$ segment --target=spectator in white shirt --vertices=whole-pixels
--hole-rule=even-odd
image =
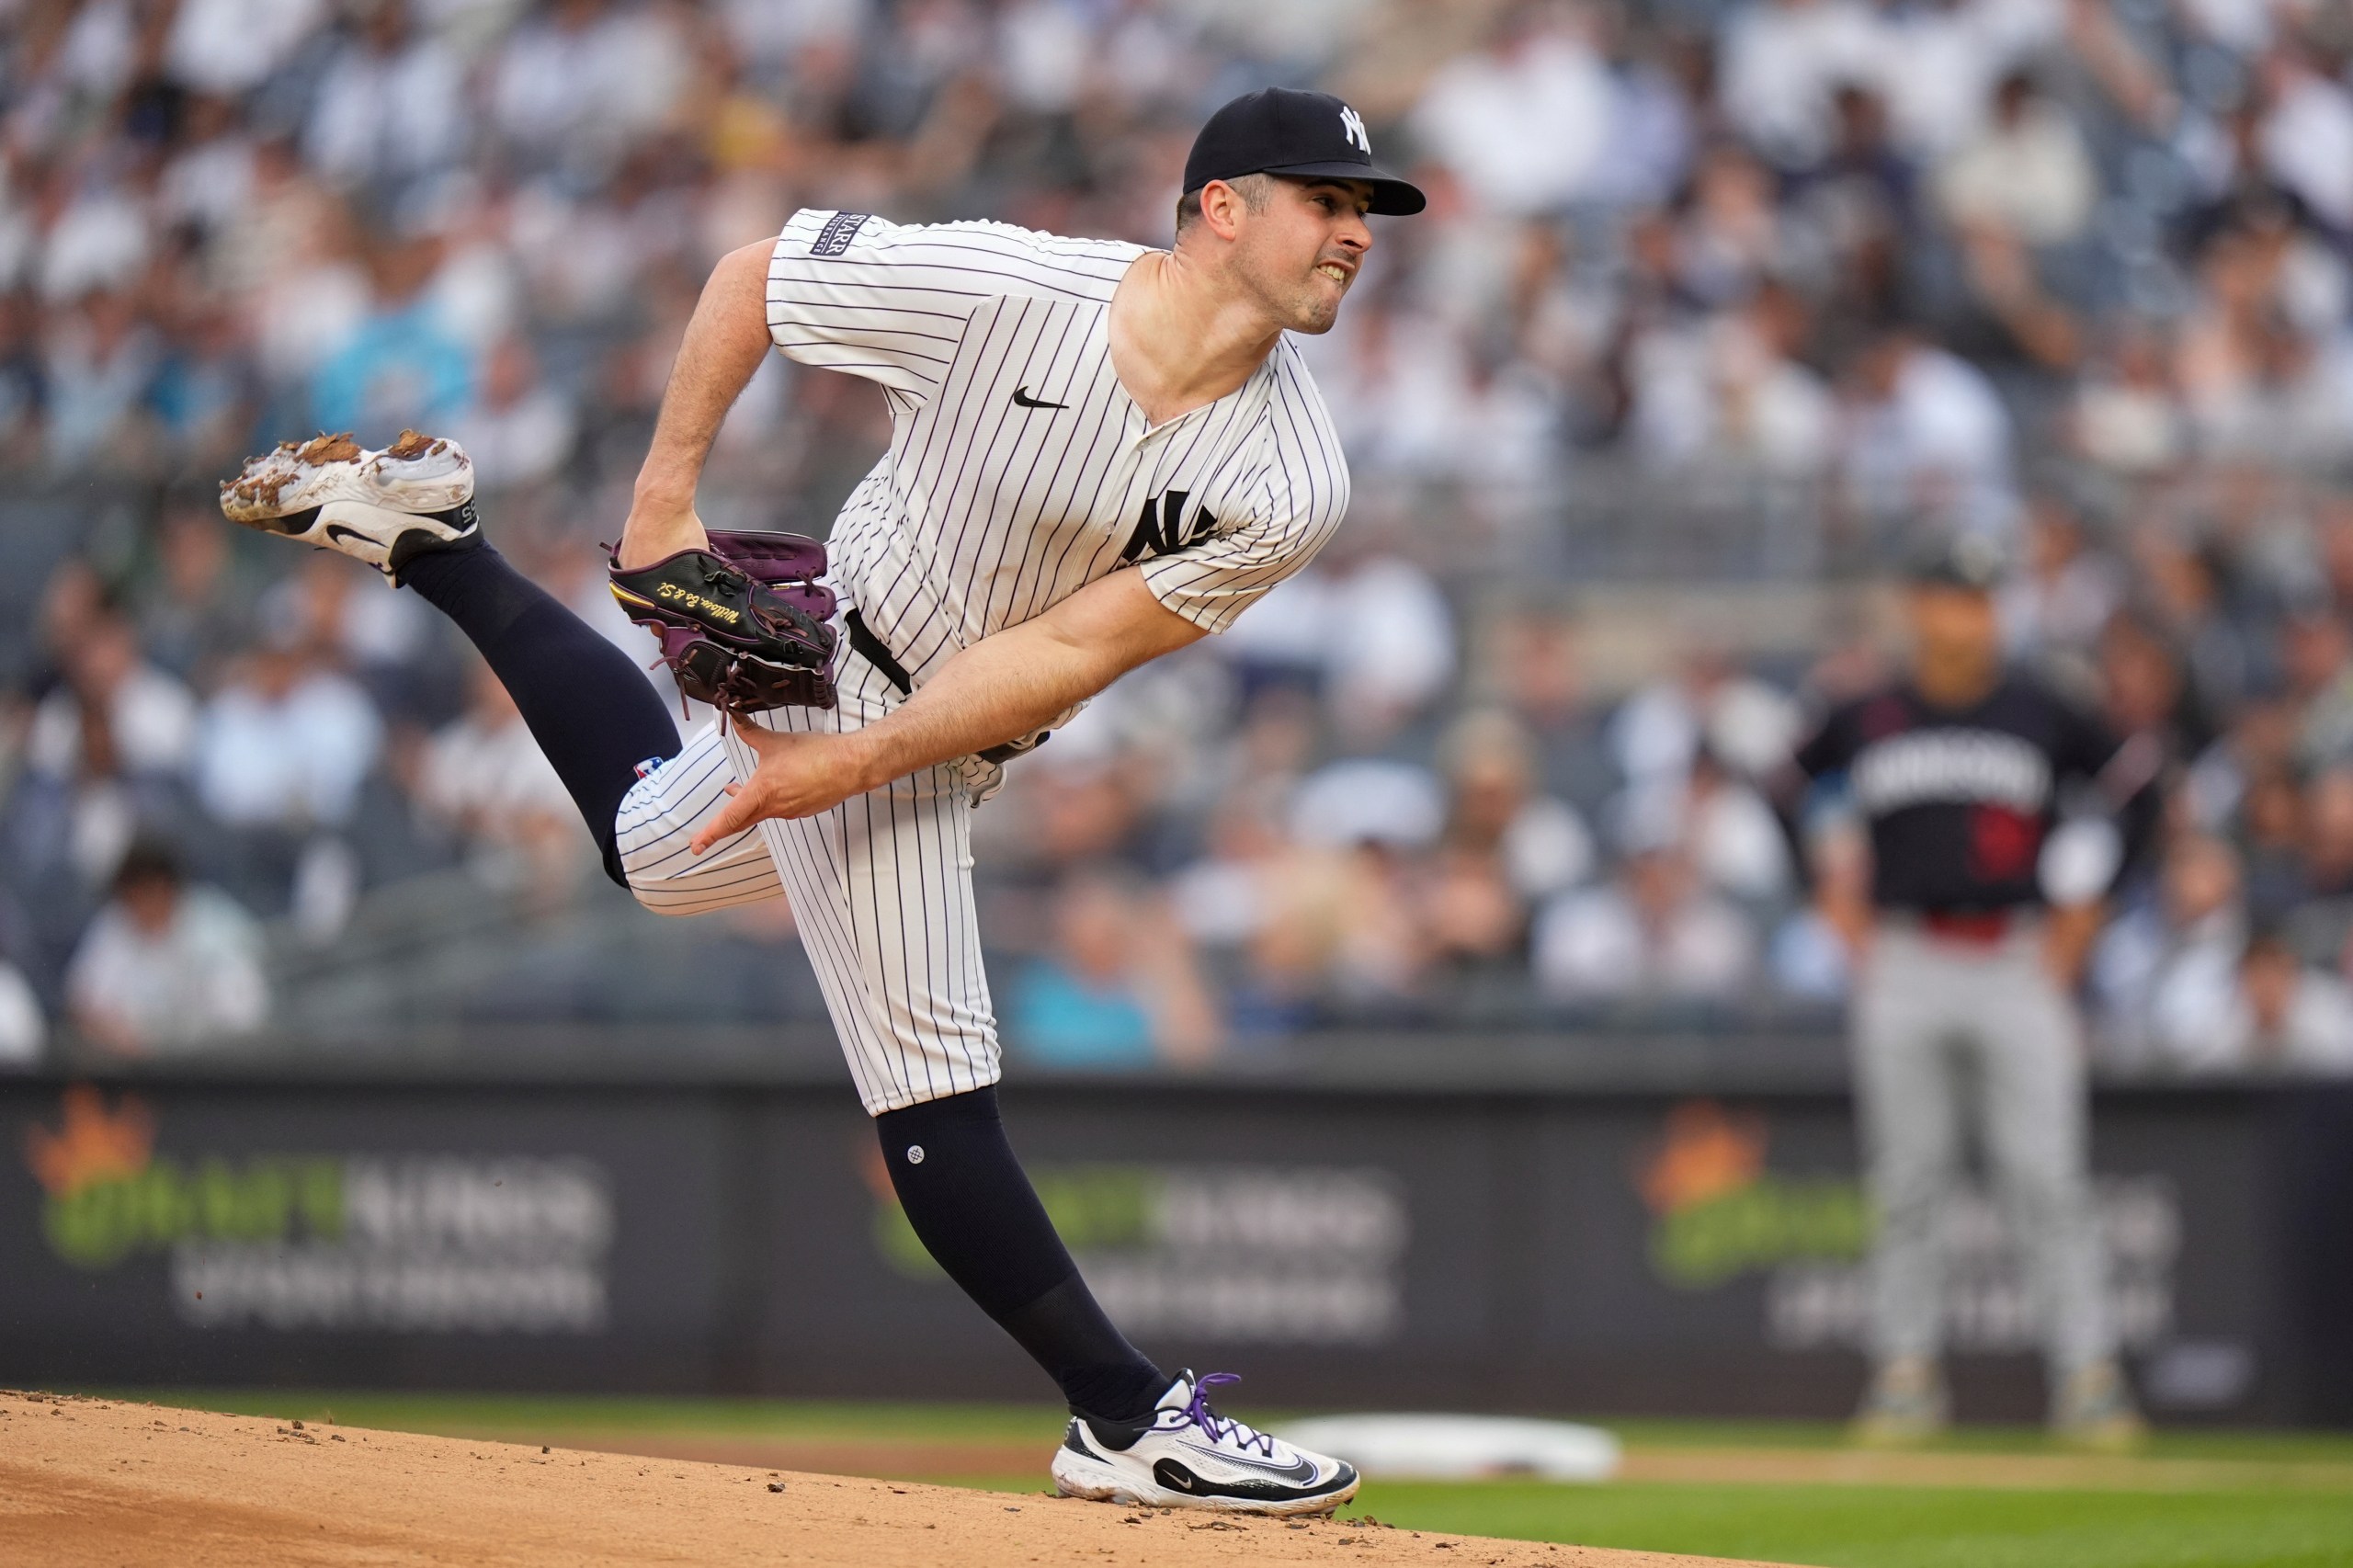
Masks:
[[[381,744],[381,723],[367,697],[352,680],[332,671],[308,669],[295,651],[267,646],[249,657],[241,675],[219,693],[206,708],[196,770],[199,801],[216,821],[236,827],[272,827],[293,831],[346,822]]]
[[[2088,226],[2099,192],[2098,177],[2084,138],[2067,114],[2038,91],[2030,75],[2013,73],[1997,88],[1991,124],[1938,169],[1934,186],[1937,203],[1946,219],[1960,228],[1993,228],[2034,246],[2058,245],[2079,237]]]
[[[488,103],[496,128],[510,142],[535,161],[588,169],[603,169],[632,138],[662,124],[687,82],[691,62],[683,40],[665,19],[651,9],[625,10],[602,0],[559,0],[509,36],[492,70]]]
[[[1783,761],[1799,738],[1803,720],[1794,700],[1773,686],[1745,672],[1710,630],[1695,625],[1681,630],[1679,667],[1633,691],[1608,720],[1604,741],[1628,785],[1642,788],[1663,785],[1680,790],[1702,748],[1710,750],[1737,775],[1762,778]]]
[[[2129,907],[2104,929],[2092,955],[2087,976],[2099,1023],[2098,1040],[2109,1059],[2120,1065],[2143,1066],[2167,1051],[2157,1016],[2158,997],[2170,994],[2166,1005],[2179,1019],[2188,999],[2227,984],[2247,936],[2243,868],[2237,854],[2224,839],[2200,833],[2184,833],[2167,846],[2157,898]],[[2212,1013],[2217,1005],[2209,1000],[2187,1004],[2188,1013]]]
[[[2341,83],[2306,60],[2300,50],[2274,50],[2259,71],[2261,95],[2266,106],[2258,135],[2260,154],[2267,173],[2308,203],[2339,232],[2353,225],[2353,97]]]
[[[1645,458],[1663,466],[1711,460],[1751,463],[1773,474],[1800,475],[1820,471],[1831,455],[1836,415],[1835,400],[1815,373],[1790,357],[1790,315],[1800,309],[1790,291],[1770,283],[1756,290],[1745,306],[1695,324],[1663,323],[1636,339],[1629,358],[1631,439]]]
[[[46,377],[47,456],[62,472],[92,462],[135,471],[142,454],[138,421],[162,360],[162,346],[153,331],[139,319],[134,301],[127,293],[94,292],[74,308],[50,311],[41,365]]]
[[[568,881],[589,842],[580,832],[576,808],[524,722],[508,692],[485,665],[476,664],[466,715],[433,735],[417,782],[418,801],[429,813],[455,828],[485,858],[517,857],[545,889]]]
[[[1727,23],[1722,41],[1719,99],[1727,119],[1743,138],[1785,168],[1811,168],[1829,151],[1834,128],[1833,99],[1841,85],[1874,81],[1881,71],[1882,30],[1871,9],[1858,0],[1752,0]]]
[[[2012,485],[2013,429],[2009,415],[1984,372],[1906,327],[1886,332],[1859,356],[1849,377],[1850,405],[1843,443],[1843,464],[1853,500],[1865,514],[1878,517],[1926,518],[1946,527],[2000,535],[2015,526]]]
[[[99,606],[63,645],[67,680],[40,702],[25,734],[22,756],[28,785],[10,802],[27,873],[38,879],[58,873],[79,892],[104,884],[142,820],[172,814],[193,755],[197,724],[196,700],[178,680],[144,661],[127,618]]]
[[[1761,904],[1781,898],[1790,891],[1791,878],[1787,841],[1768,805],[1756,790],[1729,771],[1712,751],[1703,747],[1695,758],[1680,802],[1680,836],[1689,846],[1694,868],[1709,885],[1735,898]]]
[[[304,150],[313,167],[337,186],[361,186],[428,175],[452,165],[464,150],[467,133],[462,68],[453,51],[437,39],[416,35],[404,0],[376,0],[367,10],[358,34],[339,48],[323,73],[304,137]]]
[[[180,82],[201,92],[226,97],[239,96],[263,83],[321,22],[326,10],[324,0],[183,0],[173,12],[165,44],[165,67]]]
[[[246,217],[255,185],[255,152],[252,138],[244,131],[238,107],[233,101],[199,95],[190,99],[181,148],[164,167],[157,185],[157,214],[170,225],[188,224],[207,234]]]
[[[1758,958],[1756,935],[1735,907],[1702,884],[1683,846],[1665,835],[1645,837],[1638,830],[1628,841],[1619,874],[1608,885],[1561,894],[1540,914],[1533,935],[1533,964],[1540,991],[1563,1002],[1643,1000],[1665,1002],[1730,1001],[1748,985]]]
[[[142,842],[131,847],[116,875],[114,899],[97,915],[70,962],[66,979],[68,1004],[74,1026],[84,1038],[104,1051],[129,1056],[172,1054],[257,1029],[268,1016],[268,990],[260,961],[260,934],[251,918],[218,890],[188,886],[177,855],[165,846]]]
[[[2056,40],[2065,25],[2066,0],[1927,0],[1890,14],[1882,47],[1882,80],[1903,145],[1915,155],[1931,160],[1947,155],[1982,130],[2002,75]]]
[[[2025,510],[2026,534],[2025,569],[2005,584],[1996,597],[2006,641],[2015,654],[2030,658],[2060,654],[2087,659],[2124,597],[2127,584],[2115,558],[2091,548],[2081,519],[2066,504],[2046,494],[2030,500]]]
[[[1483,211],[1513,214],[1554,211],[1587,194],[1610,139],[1619,90],[1587,39],[1541,7],[1522,7],[1503,24],[1488,49],[1462,54],[1439,68],[1412,119],[1420,145],[1456,172],[1472,200]]]
[[[453,422],[449,434],[467,450],[484,486],[503,488],[532,483],[556,473],[572,453],[577,427],[573,403],[557,389],[543,381],[529,345],[516,336],[501,340],[488,355],[473,406]]]
[[[43,239],[38,278],[40,295],[51,307],[67,303],[95,290],[125,290],[132,287],[153,254],[152,237],[145,210],[136,193],[114,185],[95,184],[78,193],[49,228]]]
[[[2154,1041],[2160,1061],[2189,1073],[2234,1072],[2353,1075],[2353,993],[2341,979],[2305,967],[2290,946],[2275,933],[2258,933],[2237,953],[2211,947],[2191,953],[2168,974],[2159,988],[2153,1007]]]
[[[1445,837],[1454,850],[1494,858],[1504,881],[1517,897],[1535,902],[1583,881],[1592,871],[1595,856],[1591,835],[1573,805],[1539,790],[1534,741],[1517,719],[1497,710],[1470,712],[1453,725],[1442,744],[1442,758],[1449,797]]]
[[[130,619],[116,610],[105,609],[79,628],[67,650],[67,684],[51,691],[36,710],[25,744],[25,761],[33,771],[55,778],[116,771],[132,775],[173,775],[186,770],[195,748],[198,711],[195,699],[182,683],[145,660]],[[111,756],[103,763],[89,753],[101,745]]]
[[[1326,706],[1341,730],[1362,744],[1391,734],[1440,695],[1451,681],[1456,666],[1454,620],[1444,594],[1429,574],[1402,555],[1376,552],[1339,562],[1329,579]]]

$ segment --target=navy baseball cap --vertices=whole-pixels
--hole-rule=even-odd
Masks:
[[[1915,586],[1951,588],[1988,594],[1999,586],[2005,574],[2006,562],[2000,546],[1981,536],[1964,535],[1935,540],[1911,559],[1905,576]]]
[[[1424,210],[1427,199],[1419,188],[1374,165],[1363,118],[1336,96],[1303,90],[1271,86],[1236,97],[1213,113],[1198,135],[1187,161],[1183,189],[1189,194],[1213,180],[1231,180],[1254,173],[1308,179],[1324,177],[1365,181],[1372,187],[1371,213],[1404,216]]]

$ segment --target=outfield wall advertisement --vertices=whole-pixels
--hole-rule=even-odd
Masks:
[[[938,1273],[908,1229],[847,1093],[789,1086],[263,1085],[146,1078],[119,1084],[11,1081],[0,1096],[0,1382],[222,1381],[1036,1397],[1036,1373]],[[1832,1095],[1334,1093],[1259,1084],[1245,1087],[1035,1085],[1007,1092],[1009,1123],[1060,1230],[1112,1313],[1157,1356],[1245,1372],[1263,1397],[1303,1403],[1393,1403],[1663,1413],[1839,1415],[1860,1380],[1871,1220],[1843,1102]],[[2162,1415],[2234,1420],[2347,1419],[2347,1248],[2353,1232],[2353,1096],[2235,1089],[2109,1094],[2098,1111],[2097,1203],[2114,1310],[2144,1396]],[[1946,1214],[1946,1317],[1965,1413],[2029,1419],[2040,1402],[2036,1308],[1994,1192],[1972,1182]]]
[[[0,1091],[12,1157],[0,1169],[0,1317],[11,1376],[27,1379],[416,1381],[482,1374],[563,1381],[585,1357],[626,1346],[612,1370],[640,1384],[700,1376],[719,1298],[726,1192],[715,1157],[722,1118],[689,1099],[631,1108],[535,1094],[526,1108],[489,1096],[407,1091],[325,1095],[302,1089],[75,1084]]]

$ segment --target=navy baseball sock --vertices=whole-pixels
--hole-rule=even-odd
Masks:
[[[597,844],[608,876],[626,887],[616,843],[616,815],[642,760],[673,756],[681,748],[676,728],[656,689],[630,658],[487,546],[420,555],[402,567],[403,581],[450,618],[479,650],[514,699],[529,729],[567,789]]]
[[[1093,1298],[1006,1141],[993,1086],[881,1114],[874,1121],[891,1179],[915,1233],[949,1277],[1055,1379],[1074,1412],[1108,1422],[1131,1424],[1145,1419],[1171,1381],[1122,1336]]]

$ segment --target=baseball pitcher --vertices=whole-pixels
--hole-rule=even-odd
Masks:
[[[1334,97],[1275,88],[1237,98],[1210,119],[1189,153],[1172,249],[1057,237],[984,222],[904,227],[867,214],[810,210],[717,264],[682,342],[611,572],[615,596],[657,635],[684,687],[733,715],[681,743],[665,705],[631,661],[511,568],[481,537],[468,459],[450,442],[413,435],[379,452],[334,437],[256,458],[222,493],[233,521],[358,557],[446,612],[486,656],[578,804],[611,874],[654,911],[677,915],[788,896],[906,1217],[941,1267],[1059,1382],[1073,1415],[1051,1471],[1063,1493],[1097,1499],[1275,1514],[1329,1513],[1356,1492],[1356,1471],[1216,1414],[1203,1396],[1222,1376],[1166,1375],[1128,1343],[1093,1300],[1005,1139],[995,1098],[1000,1053],[972,898],[968,822],[1004,766],[1125,671],[1220,630],[1316,552],[1346,511],[1349,477],[1322,400],[1287,333],[1327,331],[1373,240],[1365,215],[1420,211],[1423,195],[1374,165],[1361,119]],[[890,449],[844,505],[826,546],[785,535],[710,535],[695,512],[698,476],[723,416],[769,350],[880,384],[894,421]]]

